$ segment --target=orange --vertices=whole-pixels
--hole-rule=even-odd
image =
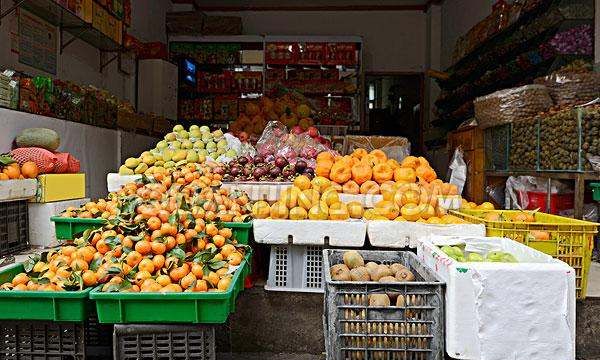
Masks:
[[[0,172],[0,181],[3,180],[7,180],[11,179],[9,177],[6,173],[2,172]]]
[[[22,284],[22,285],[26,285],[29,281],[30,279],[28,275],[24,273],[19,273],[13,278],[12,283],[12,284],[16,286]]]
[[[141,292],[162,292],[163,287],[157,283],[155,282],[147,287],[141,289]]]
[[[202,279],[203,277],[203,266],[197,263],[193,263],[191,267],[191,273],[198,279]]]
[[[214,287],[216,287],[219,281],[220,280],[218,274],[212,271],[210,271],[207,278],[209,283]]]
[[[135,250],[141,254],[142,255],[146,255],[150,253],[152,249],[151,246],[150,242],[149,242],[145,240],[139,240],[135,245]]]
[[[81,270],[88,270],[89,266],[87,262],[85,260],[79,259],[75,259],[70,263],[70,267],[74,270],[76,271]]]
[[[21,165],[21,173],[25,178],[32,179],[37,177],[39,172],[39,170],[35,162],[29,161],[26,162]]]
[[[147,258],[143,258],[138,265],[138,268],[141,272],[146,271],[151,274],[154,273],[155,269],[155,268],[154,264],[152,260]]]
[[[77,251],[77,248],[74,246],[69,246],[71,245],[63,247],[61,253],[66,256],[70,256]]]
[[[161,293],[174,292],[182,292],[183,290],[180,285],[176,284],[169,284],[161,289],[160,291]]]
[[[171,284],[171,280],[169,276],[162,274],[164,275],[160,275],[156,278],[156,282],[162,286],[164,286],[163,287],[168,285]]]
[[[171,276],[172,281],[176,282],[180,281],[183,277],[187,275],[189,271],[187,264],[185,264],[180,267],[179,267],[172,269],[169,273],[170,278]]]
[[[210,236],[214,236],[217,235],[219,230],[218,229],[215,225],[211,223],[206,225],[205,230],[206,234]]]
[[[236,249],[234,245],[230,244],[226,244],[221,248],[221,252],[220,252],[223,257],[226,258],[231,254],[236,251]]]
[[[163,223],[161,226],[160,230],[163,235],[168,235],[175,236],[177,233],[177,227],[172,225],[168,223]]]
[[[206,281],[204,280],[197,280],[196,285],[193,290],[193,291],[198,292],[204,292],[208,291],[208,285]]]
[[[223,247],[225,245],[225,241],[226,241],[224,237],[220,235],[215,235],[214,237],[213,235],[212,242],[219,248]]]
[[[96,244],[96,248],[100,254],[106,254],[109,250],[110,252],[110,247],[107,245],[103,239],[100,239]]]
[[[152,241],[154,242],[151,242],[151,249],[153,254],[158,255],[164,254],[166,251],[166,244],[161,242],[156,241]]]
[[[180,281],[181,286],[184,290],[185,289],[189,288],[196,285],[194,283],[196,280],[196,278],[193,273],[188,273],[187,275],[183,277]]]
[[[126,255],[126,264],[132,267],[136,266],[142,260],[142,256],[139,252],[135,251],[132,251]]]
[[[165,258],[163,255],[159,254],[160,255],[155,255],[152,259],[153,265],[154,263],[155,270],[157,270],[157,271],[163,268],[165,262]]]
[[[219,235],[223,236],[224,238],[228,239],[232,237],[232,229],[228,228],[223,228],[219,230]]]
[[[3,173],[11,179],[18,179],[21,174],[20,170],[18,167],[12,166],[8,166],[3,169]]]
[[[148,229],[152,231],[157,230],[161,228],[162,223],[161,219],[155,216],[151,216],[147,221],[147,223]]]
[[[177,233],[177,235],[175,237],[177,244],[181,245],[186,243],[186,239],[185,235],[181,233]]]
[[[96,273],[90,270],[87,270],[83,272],[82,277],[83,282],[86,287],[88,287],[96,285],[98,280]]]
[[[229,287],[231,283],[231,276],[225,276],[218,281],[217,285],[217,289],[221,290],[222,291],[226,291]]]
[[[150,272],[144,270],[140,270],[135,276],[135,280],[137,284],[143,283],[144,281],[149,280],[150,280],[152,275],[151,274]]]
[[[232,252],[227,258],[228,263],[232,266],[236,266],[240,264],[241,263],[243,258],[241,254],[238,252]]]

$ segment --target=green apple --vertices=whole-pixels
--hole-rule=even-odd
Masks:
[[[218,149],[217,149],[216,153],[220,155],[222,155],[226,152],[225,149],[220,148]]]
[[[205,147],[208,151],[212,152],[212,151],[216,150],[217,146],[213,141],[208,141],[210,142],[206,143]]]
[[[209,153],[208,152],[206,149],[201,149],[197,151],[199,156],[201,157],[202,156],[207,157]]]
[[[175,132],[171,132],[171,133],[166,134],[164,138],[167,141],[175,141],[177,138],[177,136]]]
[[[137,174],[143,174],[147,169],[148,171],[148,165],[145,163],[141,163],[135,168],[134,173]]]
[[[202,134],[199,129],[192,129],[188,132],[190,133],[190,137],[195,138],[201,138]]]
[[[464,256],[462,255],[455,257],[455,260],[459,262],[465,262],[466,260]]]
[[[454,250],[455,257],[463,256],[464,258],[464,254],[463,251],[460,247],[456,246],[452,246],[453,252]]]
[[[200,128],[199,126],[194,124],[195,125],[191,125],[189,129],[190,132],[194,130],[198,130],[199,132]]]
[[[163,140],[159,141],[156,145],[156,148],[159,149],[163,149],[167,147],[168,147],[168,145],[167,141]]]
[[[228,145],[226,140],[225,139],[221,139],[223,140],[218,141],[217,146],[217,148],[222,149],[220,148],[224,149],[227,148]]]
[[[192,150],[188,150],[187,156],[186,157],[186,161],[187,159],[188,163],[194,163],[198,162],[198,158],[199,158],[197,153],[196,152]]]
[[[225,156],[229,157],[227,158],[235,158],[237,155],[236,151],[232,149],[231,149],[229,150],[225,153]]]
[[[466,261],[471,262],[482,262],[484,261],[484,257],[477,253],[469,253],[467,256]]]
[[[188,139],[189,137],[189,133],[185,130],[180,130],[178,133],[179,138],[184,139]]]
[[[163,168],[171,168],[175,167],[175,162],[173,161],[166,161],[163,166],[165,167]]]
[[[135,158],[127,158],[124,164],[127,168],[134,169],[139,165],[140,161],[139,159]]]
[[[200,129],[201,132],[204,133],[210,133],[210,128],[207,126],[201,126]]]
[[[218,157],[220,155],[215,152],[213,152],[209,154],[209,157],[213,159],[214,160],[216,160]]]
[[[121,167],[120,165],[119,172],[117,172],[121,175],[134,175],[134,170],[124,165],[122,165]]]
[[[173,161],[177,162],[182,160],[186,158],[187,156],[187,150],[177,150],[172,158]]]
[[[515,256],[509,253],[504,253],[502,257],[502,262],[514,263],[518,263],[518,261]]]
[[[173,132],[178,132],[185,129],[184,128],[182,125],[178,124],[179,125],[175,125],[173,128]]]
[[[182,141],[181,146],[182,149],[191,149],[193,148],[193,144],[190,140],[186,139],[187,140]]]
[[[197,141],[193,143],[193,148],[196,149],[204,149],[205,147],[205,146],[204,142],[200,141]]]
[[[441,249],[445,254],[451,257],[455,256],[454,255],[454,251],[452,247],[445,245],[447,246],[442,246]]]
[[[179,167],[188,163],[188,161],[184,159],[179,161],[175,164],[175,167]]]
[[[171,160],[175,153],[175,151],[170,149],[164,149],[162,153],[162,160],[165,162],[167,162]]]
[[[181,149],[181,142],[176,140],[177,141],[170,142],[169,147],[173,149]]]
[[[154,164],[155,169],[156,168],[165,166],[164,165],[165,161],[161,160],[157,160]]]
[[[486,261],[493,262],[502,262],[502,260],[504,253],[500,251],[491,251],[493,252],[489,252],[486,256]]]
[[[214,131],[213,134],[214,137],[222,137],[223,135],[223,131],[220,129],[218,129]]]
[[[203,149],[198,152],[198,158],[197,162],[200,163],[204,163],[206,160],[206,154],[203,154],[199,152],[201,151],[205,152],[207,150],[203,150]]]
[[[206,143],[210,142],[213,138],[212,134],[208,133],[203,133],[201,137],[201,140],[205,143]]]
[[[150,153],[149,152],[146,154],[142,154],[142,162],[148,165],[152,165],[156,162],[156,158]]]

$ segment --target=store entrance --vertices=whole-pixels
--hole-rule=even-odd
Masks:
[[[366,107],[365,111],[369,132],[373,135],[402,136],[409,139],[412,153],[421,153],[422,145],[421,125],[422,121],[423,83],[423,74],[419,73],[367,73],[365,79]]]

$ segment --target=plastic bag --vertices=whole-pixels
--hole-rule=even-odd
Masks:
[[[542,85],[526,85],[521,87],[502,90],[475,99],[474,104],[475,116],[480,127],[485,128],[511,122],[518,119],[523,119],[534,116],[540,112],[545,111],[551,107],[553,103],[547,88]]]
[[[490,185],[486,186],[485,191],[490,198],[496,203],[503,207],[505,206],[505,185],[501,184],[498,184],[494,185]]]
[[[265,157],[269,155],[274,155],[279,148],[281,143],[284,139],[284,137],[287,133],[287,127],[282,123],[278,121],[269,121],[263,132],[256,145],[256,149],[259,155]]]
[[[463,189],[466,181],[467,175],[467,166],[464,160],[464,155],[461,147],[459,145],[455,151],[452,159],[449,165],[449,178],[448,182],[457,186],[458,190],[458,194],[462,194]]]
[[[558,72],[541,78],[535,79],[535,83],[544,85],[549,89],[551,97],[556,104],[560,106],[581,104],[594,99],[600,94],[600,73],[589,71],[583,71],[581,72]]]
[[[227,142],[227,149],[230,150],[234,150],[238,155],[240,152],[242,144],[240,140],[236,137],[231,134],[225,132],[224,137]],[[228,156],[225,154],[219,156],[216,160],[217,162],[224,163],[229,163],[233,158]]]
[[[548,179],[529,176],[511,176],[506,180],[505,195],[505,204],[511,204],[511,209],[527,209],[529,202],[527,192],[548,192]],[[571,191],[570,187],[557,180],[552,180],[550,190],[551,194],[566,193]]]
[[[585,204],[583,210],[583,220],[594,222],[598,222],[598,205],[594,204]],[[574,218],[574,209],[570,209],[568,210],[564,210],[559,212],[559,215],[571,218]]]

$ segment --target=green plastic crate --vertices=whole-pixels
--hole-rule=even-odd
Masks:
[[[600,183],[591,183],[590,185],[592,189],[593,200],[596,201],[600,201]]]
[[[90,229],[95,229],[99,228],[107,222],[103,219],[79,218],[70,218],[58,216],[54,216],[49,219],[55,223],[55,228],[56,236],[58,240],[71,240],[76,239],[77,235],[82,234],[85,230]]]
[[[90,292],[90,299],[95,300],[99,323],[225,323],[230,313],[235,312],[236,298],[244,288],[244,279],[249,274],[251,254],[249,252],[241,264],[241,268],[234,275],[230,288],[225,292],[183,293],[113,293],[101,292],[99,286]]]
[[[250,234],[252,227],[252,222],[224,222],[224,227],[231,228],[233,233],[233,237],[237,240],[239,244],[249,244],[249,240]]]
[[[64,321],[75,321],[80,322],[85,320],[89,317],[90,303],[88,298],[91,288],[79,291],[5,291],[0,291],[0,320],[41,320]],[[18,273],[24,272],[24,266],[19,263],[8,266],[0,271],[0,284],[11,281]]]

